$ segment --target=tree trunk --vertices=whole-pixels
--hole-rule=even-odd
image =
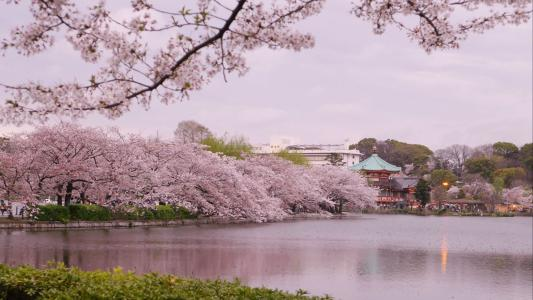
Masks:
[[[72,196],[73,186],[72,182],[69,181],[67,184],[66,188],[65,199],[65,206],[69,206],[71,202]]]
[[[85,192],[81,192],[80,195],[80,202],[83,204],[85,204],[86,200]]]

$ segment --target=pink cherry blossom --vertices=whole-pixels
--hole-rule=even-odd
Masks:
[[[79,53],[81,60],[95,66],[96,71],[83,80],[67,78],[56,84],[45,84],[40,81],[1,84],[8,96],[0,110],[3,122],[21,123],[45,121],[51,116],[83,117],[90,112],[99,112],[110,118],[119,117],[136,104],[148,108],[154,99],[167,103],[179,101],[193,92],[201,89],[219,73],[225,78],[228,73],[245,74],[249,67],[245,58],[246,53],[259,48],[300,50],[314,46],[314,40],[311,34],[299,32],[295,27],[297,23],[320,12],[326,0],[237,0],[229,1],[201,0],[187,2],[177,9],[162,8],[148,0],[131,0],[128,17],[120,20],[103,0],[93,5],[83,1],[63,0],[33,0],[28,3],[31,21],[13,26],[9,35],[0,39],[0,49],[4,54],[11,51],[24,56],[38,55],[52,47],[58,39],[65,40]],[[500,0],[437,1],[419,0],[400,1],[378,0],[358,0],[353,3],[352,14],[373,24],[375,33],[382,33],[389,24],[398,27],[428,52],[437,49],[457,48],[460,42],[472,33],[480,33],[499,25],[527,23],[531,14],[531,0],[506,1]],[[3,0],[4,6],[17,5],[25,1]]]
[[[282,219],[289,215],[300,213],[327,213],[344,211],[373,205],[377,195],[361,176],[346,169],[331,166],[319,167],[298,166],[275,156],[249,156],[242,160],[224,156],[207,151],[200,145],[193,143],[183,143],[176,139],[164,140],[133,135],[126,136],[115,130],[105,131],[94,128],[85,128],[72,124],[62,123],[52,127],[40,127],[31,133],[12,136],[0,152],[0,193],[9,199],[33,204],[47,197],[57,200],[58,204],[67,205],[74,202],[91,203],[111,207],[152,207],[161,202],[185,207],[204,216],[238,219],[247,219],[258,222]]]

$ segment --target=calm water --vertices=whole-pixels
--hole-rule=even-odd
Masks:
[[[492,218],[387,216],[372,215],[348,219],[303,221],[267,224],[186,226],[182,227],[30,232],[20,231],[0,231],[0,263],[13,265],[24,264],[42,266],[51,260],[60,261],[86,269],[107,269],[118,266],[139,272],[155,271],[199,278],[239,278],[246,284],[292,290],[303,288],[314,294],[330,294],[339,299],[481,299],[532,299],[533,279],[532,244],[532,217]]]

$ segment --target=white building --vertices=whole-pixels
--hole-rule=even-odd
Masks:
[[[299,153],[306,157],[311,165],[326,165],[330,164],[331,157],[337,156],[338,158],[342,160],[340,164],[346,167],[349,167],[358,164],[362,155],[357,149],[349,150],[350,143],[347,141],[343,144],[291,144],[286,141],[282,140],[282,143],[273,143],[260,145],[254,147],[254,153],[261,154],[272,154],[284,150],[286,150],[290,152]]]

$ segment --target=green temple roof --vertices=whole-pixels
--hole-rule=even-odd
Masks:
[[[382,159],[376,154],[372,154],[370,157],[359,163],[351,167],[352,170],[358,171],[362,170],[367,171],[380,171],[399,172],[401,171],[401,167],[396,166],[389,163]]]

